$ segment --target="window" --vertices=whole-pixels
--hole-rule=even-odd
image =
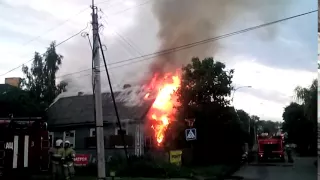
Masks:
[[[94,128],[90,128],[90,135],[88,136],[93,137],[97,136],[96,135],[96,129]]]
[[[65,136],[65,140],[68,141],[66,140],[70,141],[70,147],[74,148],[75,146],[75,130],[69,130],[71,131],[66,131],[64,132]]]
[[[75,135],[74,129],[73,131],[67,131],[65,132],[66,138],[68,137],[69,138],[73,138]]]
[[[128,135],[128,128],[127,124],[122,124],[122,130],[121,132],[119,127],[116,127],[115,130],[115,135],[122,135],[120,134]]]
[[[54,145],[54,141],[55,143],[54,139],[55,141],[54,136],[54,132],[49,132],[49,141],[50,145],[48,146],[53,147]]]
[[[127,133],[127,131],[123,129],[122,130],[118,129],[117,130],[116,136],[117,135],[121,135],[122,134],[126,135]]]

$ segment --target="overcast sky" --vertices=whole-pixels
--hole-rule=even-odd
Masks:
[[[237,108],[259,116],[263,119],[281,120],[284,107],[292,101],[294,88],[299,85],[304,87],[309,86],[316,76],[317,42],[317,12],[260,29],[240,34],[219,40],[219,50],[212,52],[208,43],[206,54],[226,63],[227,67],[235,69],[234,83],[236,87],[245,86],[253,87],[240,89],[235,93],[234,104]],[[28,61],[32,58],[35,51],[43,53],[51,41],[56,40],[58,43],[87,27],[86,31],[91,35],[90,17],[89,0],[0,0],[0,52],[2,56],[0,63],[0,75]],[[158,51],[160,44],[157,34],[160,25],[157,21],[152,9],[155,0],[96,0],[99,8],[100,23],[104,26],[101,30],[101,38],[107,49],[106,54],[108,62],[111,63]],[[58,52],[64,56],[62,67],[58,74],[59,80],[65,79],[69,81],[69,91],[74,92],[90,90],[90,71],[84,71],[70,75],[67,74],[87,69],[91,66],[91,54],[88,40],[78,35],[57,47]],[[311,11],[317,10],[317,0],[311,0],[299,1],[295,0],[282,0],[288,4],[285,9],[277,8],[262,5],[234,17],[230,23],[219,29],[217,33],[221,35],[261,24],[265,21],[273,21]],[[119,64],[111,66],[111,76],[114,86],[119,86],[139,80],[148,70],[148,65],[158,59],[155,58],[127,65]],[[22,76],[21,67],[1,77],[3,83],[5,77]],[[108,84],[103,75],[103,86],[105,90]],[[186,50],[177,53],[193,52],[193,50]],[[202,40],[209,37],[197,35]],[[270,17],[265,20],[259,17]],[[156,0],[165,2],[171,0]],[[275,0],[267,2],[280,2]],[[272,32],[272,37],[267,34]]]

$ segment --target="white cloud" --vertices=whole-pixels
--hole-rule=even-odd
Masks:
[[[249,113],[251,115],[256,115],[260,117],[261,119],[265,120],[269,120],[278,121],[282,120],[282,115],[285,104],[277,103],[271,100],[273,98],[271,97],[270,96],[270,100],[262,99],[255,96],[253,96],[247,93],[242,92],[238,92],[235,96],[234,101],[234,106],[238,109],[242,109]]]
[[[227,67],[235,68],[234,83],[239,86],[251,85],[255,91],[241,90],[235,94],[234,103],[236,107],[260,116],[265,119],[280,120],[284,107],[291,100],[295,86],[309,86],[315,74],[307,71],[273,68],[260,64],[263,60],[265,65],[273,60],[287,58],[282,62],[288,69],[295,66],[286,62],[292,62],[299,66],[306,64],[305,61],[298,62],[294,60],[287,60],[298,55],[290,56],[290,52],[295,54],[309,45],[307,40],[299,42],[307,32],[308,27],[302,26],[298,29],[307,30],[303,33],[294,28],[289,22],[279,24],[283,30],[278,39],[271,42],[258,39],[254,33],[255,31],[225,39],[224,49],[228,55],[226,59],[235,55],[234,61],[226,61]],[[0,74],[9,70],[32,58],[34,51],[44,52],[50,41],[55,40],[59,42],[74,34],[85,27],[91,20],[89,7],[86,11],[80,12],[90,5],[90,1],[84,0],[13,0],[3,0],[12,7],[7,8],[0,5],[0,26],[7,31],[13,31],[9,34],[0,34],[0,40],[3,36],[6,41],[0,41],[0,52],[5,62],[0,63]],[[147,0],[110,0],[98,5],[102,10],[100,22],[105,26],[102,39],[109,46],[106,54],[108,62],[113,62],[138,56],[116,33],[134,42],[134,46],[139,48],[143,54],[156,51],[159,42],[156,38],[157,26],[149,5],[138,6]],[[61,70],[58,75],[66,74],[89,68],[91,55],[87,40],[78,36],[59,46],[58,50],[65,58]],[[149,61],[144,63],[135,63],[125,67],[110,70],[112,78],[117,85],[132,81],[138,76],[143,76],[147,71],[147,65]],[[89,72],[77,74],[70,84],[76,84],[73,91],[90,90],[90,76],[80,76]],[[246,27],[257,25],[256,21],[251,21],[253,15],[249,13],[240,17],[239,24],[234,24],[233,28],[228,27],[221,34]],[[21,67],[6,76],[22,76]],[[308,11],[299,4],[296,12],[292,12],[293,15]],[[20,45],[39,35],[42,35],[39,39],[25,46]],[[249,54],[254,51],[254,58],[247,56],[236,56],[240,54]],[[103,88],[107,88],[106,78],[103,73]],[[21,33],[19,37],[9,37],[16,32]],[[276,58],[265,57],[273,53]],[[301,21],[307,22],[307,19],[302,19]],[[282,52],[275,53],[277,49]],[[51,28],[56,28],[47,33]],[[307,57],[302,59],[307,61]],[[269,94],[271,98],[266,98]],[[102,0],[96,2],[104,2]],[[138,12],[140,16],[137,18]],[[289,21],[294,22],[300,20]],[[68,22],[64,23],[69,18]]]
[[[234,103],[235,107],[239,109],[243,109],[251,114],[255,114],[262,117],[262,118],[274,120],[281,120],[284,107],[293,100],[294,92],[294,88],[298,86],[306,87],[310,86],[313,79],[317,77],[316,72],[311,72],[305,71],[271,68],[260,64],[255,61],[245,60],[244,61],[245,57],[238,57],[239,61],[233,67],[235,70],[234,79],[234,83],[238,86],[251,86],[256,91],[261,91],[261,96],[257,97],[260,94],[252,95],[249,90],[246,91],[244,88],[235,93]],[[275,100],[275,96],[283,97],[283,99],[288,99],[281,102]],[[264,92],[271,92],[269,98],[262,96]]]
[[[299,70],[287,69],[283,69],[271,68],[264,65],[260,64],[256,61],[251,61],[245,60],[237,63],[232,67],[235,69],[234,80],[237,84],[248,85],[252,86],[257,89],[268,90],[273,90],[285,94],[291,94],[292,90],[297,86],[301,86],[305,87],[310,85],[312,79],[317,77],[315,72],[311,72]],[[240,59],[244,59],[241,56]]]

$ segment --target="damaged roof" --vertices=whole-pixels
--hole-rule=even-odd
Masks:
[[[48,119],[48,124],[52,126],[59,125],[85,124],[94,122],[94,112],[93,95],[78,95],[80,96],[67,97],[61,98],[51,105],[47,111]],[[115,92],[116,102],[120,118],[120,120],[129,119],[138,120],[142,120],[151,106],[153,101],[152,100],[146,101],[138,105],[130,106],[126,105],[126,102],[117,98],[122,93],[118,92]],[[116,117],[114,108],[112,98],[110,93],[102,93],[103,114],[103,118],[104,122],[116,122]]]

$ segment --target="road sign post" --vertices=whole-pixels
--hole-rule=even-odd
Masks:
[[[185,121],[186,121],[189,128],[185,130],[185,135],[186,141],[192,141],[197,139],[197,133],[196,128],[193,128],[193,125],[195,121],[195,118],[188,118],[190,119],[185,119]]]
[[[195,118],[188,118],[190,119],[185,119],[185,121],[186,121],[189,128],[187,129],[185,129],[185,135],[186,141],[188,141],[190,143],[192,155],[192,159],[194,158],[194,154],[193,141],[195,141],[197,138],[197,133],[196,128],[193,128],[194,122],[195,122]]]
[[[185,132],[186,141],[192,141],[197,139],[197,132],[195,128],[189,128],[191,129],[186,129]]]

